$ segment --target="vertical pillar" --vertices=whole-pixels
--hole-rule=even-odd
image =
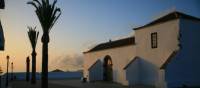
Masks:
[[[165,79],[165,70],[164,69],[160,69],[158,72],[158,81],[156,85],[156,88],[167,88],[166,82]]]
[[[26,62],[26,81],[28,82],[30,79],[30,75],[29,77],[30,73],[30,61],[29,57],[27,57]]]
[[[11,76],[11,80],[15,79],[14,78],[13,75],[13,71],[14,67],[13,66],[13,61],[11,64],[11,69],[12,71]]]
[[[6,87],[8,87],[8,82],[9,78],[8,73],[9,61],[9,56],[5,57],[7,58],[7,67],[6,80]]]

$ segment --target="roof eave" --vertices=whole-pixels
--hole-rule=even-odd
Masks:
[[[152,21],[149,23],[145,25],[139,27],[133,28],[133,30],[137,30],[151,26],[161,23],[167,22],[173,20],[178,19],[182,18],[180,19],[185,19],[196,20],[200,21],[200,18],[188,15],[177,11],[174,12],[170,13],[169,13],[153,21]]]
[[[85,52],[82,53],[85,54],[90,52],[94,52],[103,50],[112,49],[118,47],[128,46],[131,45],[135,45],[135,38],[133,37],[129,37],[127,38],[114,41],[110,41],[105,43],[102,43],[89,50]],[[110,44],[114,46],[107,45]],[[123,42],[123,44],[121,43],[118,42]],[[115,44],[113,43],[117,43],[117,45]],[[106,48],[105,46],[106,44]],[[105,48],[102,48],[103,47]]]

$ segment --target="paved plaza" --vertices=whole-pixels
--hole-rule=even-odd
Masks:
[[[153,88],[151,87],[138,86],[136,87],[129,87],[125,86],[115,83],[109,83],[100,81],[98,82],[87,83],[83,83],[79,80],[77,79],[71,79],[69,80],[49,80],[49,88]],[[36,85],[32,85],[28,82],[24,81],[14,81],[10,83],[9,88],[41,88],[41,82],[39,81],[38,80]]]

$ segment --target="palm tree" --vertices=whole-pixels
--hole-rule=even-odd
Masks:
[[[29,55],[26,59],[26,81],[28,82],[30,77],[29,75],[30,73],[29,69],[30,71],[30,62]]]
[[[48,44],[50,40],[49,35],[50,30],[51,30],[55,23],[57,21],[61,14],[61,12],[60,8],[56,7],[55,5],[57,2],[57,0],[53,0],[55,1],[51,4],[50,5],[49,0],[34,0],[27,3],[33,5],[36,9],[35,11],[38,18],[42,27],[43,33],[42,38],[41,40],[43,44],[42,51],[42,88],[48,88]]]
[[[34,84],[36,83],[36,51],[35,50],[38,38],[39,32],[35,30],[36,28],[37,27],[31,28],[33,27],[28,27],[29,31],[28,30],[28,35],[32,48],[32,76],[31,83]]]

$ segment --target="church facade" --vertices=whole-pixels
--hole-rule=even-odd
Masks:
[[[110,81],[119,83],[125,85],[131,86],[142,85],[146,85],[153,86],[157,88],[169,88],[185,86],[200,86],[200,70],[197,68],[200,67],[200,56],[198,55],[200,48],[200,40],[199,42],[200,34],[199,36],[200,30],[200,19],[180,12],[175,11],[167,14],[143,26],[134,29],[135,34],[131,37],[126,38],[118,40],[106,42],[98,45],[86,52],[84,52],[84,77],[87,77],[89,81]]]

